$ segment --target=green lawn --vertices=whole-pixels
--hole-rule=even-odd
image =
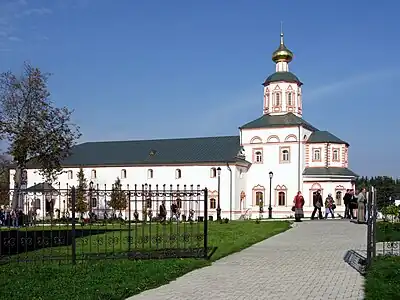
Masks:
[[[400,299],[400,257],[391,257],[379,256],[373,261],[372,265],[367,274],[365,284],[365,300],[396,300]]]
[[[219,247],[209,262],[199,259],[179,259],[134,261],[130,260],[104,260],[79,262],[76,266],[64,263],[38,262],[29,263],[15,262],[0,267],[2,279],[0,283],[0,299],[39,300],[116,300],[123,299],[148,289],[162,285],[194,269],[209,265],[212,261],[241,250],[253,244],[286,230],[291,227],[288,221],[261,222],[258,224],[253,221],[238,221],[225,224],[209,222],[209,245]],[[44,256],[43,252],[68,251],[68,246],[59,248],[45,249],[27,255]],[[77,240],[77,254],[90,251],[90,246]],[[143,228],[138,225],[135,232],[139,237],[148,234],[147,230],[158,230],[152,227]],[[105,238],[118,235],[127,235],[127,231],[120,233],[108,233],[101,235]],[[113,252],[124,251],[128,245],[122,244],[112,249]],[[191,226],[186,223],[175,227],[174,232],[181,231],[183,226]],[[155,246],[142,243],[139,247],[149,248]],[[194,227],[194,232],[198,233],[198,227]],[[189,232],[190,228],[186,228],[183,232]],[[100,248],[107,253],[108,248]],[[159,227],[161,236],[163,228]],[[202,226],[197,223],[192,226]],[[171,230],[169,224],[166,230]],[[98,251],[97,247],[91,251]]]

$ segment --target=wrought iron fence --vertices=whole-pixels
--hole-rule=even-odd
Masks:
[[[207,190],[194,185],[173,187],[172,185],[153,186],[147,185],[134,185],[132,189],[106,188],[102,189],[91,186],[87,189],[76,188],[66,189],[56,189],[46,186],[20,191],[10,191],[10,204],[13,199],[14,193],[18,193],[18,209],[6,207],[0,211],[0,221],[2,226],[0,232],[0,264],[15,261],[46,261],[51,260],[72,262],[74,265],[78,260],[127,258],[132,259],[174,258],[209,258],[215,250],[208,246],[208,223]]]
[[[394,204],[384,208],[378,213],[376,197],[377,199],[377,190],[373,187],[371,187],[368,197],[368,215],[367,220],[368,224],[367,235],[367,268],[371,265],[373,259],[376,255],[399,256],[400,254],[400,208]]]

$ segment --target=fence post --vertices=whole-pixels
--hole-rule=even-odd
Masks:
[[[128,252],[131,252],[132,237],[131,226],[131,193],[129,190],[128,195],[128,228]]]
[[[377,196],[377,192],[375,187],[371,187],[373,188],[372,205],[372,258],[375,258],[376,256],[376,241],[377,243],[376,237],[376,233],[377,227],[376,229],[377,207],[376,202]]]
[[[206,187],[204,190],[204,259],[207,259],[208,257],[208,190]]]
[[[372,233],[372,220],[371,216],[372,196],[372,189],[371,187],[367,194],[367,265],[367,269],[369,268],[371,261],[371,256],[372,248],[371,250],[372,240],[371,241]]]
[[[76,190],[74,186],[71,189],[71,202],[72,218],[72,222],[71,239],[72,239],[71,244],[72,250],[71,248],[72,260],[72,264],[75,265],[76,263],[76,222],[75,218],[76,208]]]

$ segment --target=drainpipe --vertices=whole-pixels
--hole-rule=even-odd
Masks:
[[[232,205],[233,207],[232,199],[233,201],[232,196],[232,171],[230,167],[228,161],[227,164],[227,168],[230,173],[230,220],[232,220]]]
[[[301,189],[301,126],[299,126],[298,129],[298,187],[297,191],[300,191]]]
[[[328,168],[329,166],[329,159],[330,147],[330,143],[327,143],[326,155],[324,156],[326,156],[325,161],[325,167]]]

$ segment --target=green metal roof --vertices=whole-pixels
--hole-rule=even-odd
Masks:
[[[264,81],[263,86],[267,85],[272,82],[284,81],[285,82],[296,83],[300,85],[302,85],[302,83],[296,75],[291,72],[276,72],[272,74]]]
[[[303,172],[303,175],[310,176],[343,176],[354,177],[358,177],[358,175],[349,169],[348,168],[344,168],[332,167],[334,168],[328,167],[329,168],[323,167],[310,167],[305,169]]]
[[[267,115],[267,114],[238,128],[243,129],[266,128],[282,127],[293,126],[298,126],[300,125],[307,129],[314,131],[319,130],[301,118],[297,116],[292,113],[288,113],[283,115]]]
[[[307,143],[329,143],[344,144],[349,145],[348,143],[340,139],[334,135],[327,131],[316,131],[312,133],[307,141]]]
[[[23,190],[26,192],[33,192],[31,193],[38,192],[57,192],[57,191],[51,184],[47,183],[43,182],[45,183],[39,183],[27,188],[27,189]]]
[[[218,137],[184,138],[170,139],[123,141],[93,142],[88,142],[77,145],[72,149],[72,153],[62,164],[62,166],[78,166],[82,165],[89,166],[115,166],[153,164],[170,164],[231,162],[241,161],[236,157],[240,149],[240,136],[220,136]]]

